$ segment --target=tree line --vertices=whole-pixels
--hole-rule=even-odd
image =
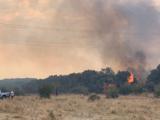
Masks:
[[[81,73],[74,73],[67,75],[58,75],[51,76],[47,77],[49,78],[37,80],[39,79],[32,79],[27,82],[23,82],[26,80],[19,80],[19,84],[17,80],[15,85],[13,86],[8,84],[1,86],[0,84],[1,89],[5,91],[6,90],[10,89],[15,90],[16,93],[20,95],[35,94],[39,93],[40,89],[42,91],[44,90],[41,88],[45,88],[47,86],[52,89],[50,90],[54,95],[61,94],[70,94],[68,93],[77,94],[85,94],[96,93],[100,94],[104,93],[104,85],[105,83],[114,84],[117,86],[119,93],[125,95],[133,93],[136,94],[144,92],[154,92],[159,95],[160,91],[160,65],[158,65],[156,69],[151,70],[150,73],[146,79],[146,80],[142,82],[138,82],[137,78],[135,77],[134,79],[135,83],[131,85],[127,84],[128,78],[130,74],[129,71],[119,71],[116,73],[110,68],[106,68],[99,71],[91,70],[87,70]]]

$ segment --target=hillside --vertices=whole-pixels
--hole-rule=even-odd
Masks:
[[[4,90],[4,89],[8,90],[13,89],[22,89],[23,87],[24,86],[30,82],[35,81],[33,80],[37,80],[33,78],[16,78],[14,79],[6,79],[0,80],[0,88]]]

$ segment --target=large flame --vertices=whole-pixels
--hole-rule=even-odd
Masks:
[[[130,76],[128,78],[128,83],[130,84],[134,83],[134,74],[131,72],[130,71]]]

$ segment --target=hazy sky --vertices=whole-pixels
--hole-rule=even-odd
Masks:
[[[105,0],[0,0],[0,78],[23,77],[35,77],[42,78],[52,74],[64,74],[82,71],[86,69],[99,69],[106,66],[113,67],[115,70],[120,69],[121,65],[120,66],[119,58],[115,57],[120,52],[113,52],[115,56],[109,54],[109,50],[108,45],[103,46],[103,44],[111,44],[110,42],[99,41],[102,39],[109,39],[114,36],[112,31],[121,32],[124,34],[117,34],[122,41],[124,36],[126,42],[131,42],[135,46],[139,46],[145,52],[147,60],[147,68],[154,67],[160,63],[159,44],[160,46],[159,34],[158,34],[160,18],[159,10],[160,6],[160,0],[138,0],[134,2],[129,2],[129,0]],[[104,23],[112,20],[113,22],[110,27],[106,26],[105,30],[100,28],[104,25],[97,22]],[[98,34],[105,34],[106,30],[110,29],[113,28],[109,33],[110,34],[104,37]],[[119,9],[124,13],[119,17],[115,9]],[[117,49],[115,44],[114,48],[110,45],[111,50]],[[101,46],[105,47],[105,60],[104,57],[104,52]],[[110,19],[102,16],[109,16]],[[96,18],[100,16],[101,20]],[[126,46],[122,49],[126,50]],[[101,6],[103,2],[105,5]],[[105,9],[101,9],[102,6]],[[115,26],[116,30],[114,30]],[[126,38],[127,33],[127,40]]]

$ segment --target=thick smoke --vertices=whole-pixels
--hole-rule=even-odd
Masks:
[[[159,13],[157,7],[154,6],[152,0],[137,0],[133,2],[126,0],[53,0],[6,0],[4,1],[0,1],[0,44],[0,71],[3,77],[12,76],[20,77],[29,76],[41,77],[48,76],[48,74],[62,74],[82,71],[88,69],[99,69],[106,66],[110,66],[115,70],[127,69],[128,68],[133,68],[139,71],[143,71],[150,65],[152,67],[160,62],[159,55],[159,36],[158,32],[160,28],[159,20]]]
[[[84,14],[88,19],[89,23],[90,21],[90,26],[91,32],[89,32],[91,39],[88,44],[93,44],[94,42],[94,45],[101,56],[104,63],[105,64],[107,64],[110,60],[111,64],[115,64],[120,68],[122,69],[133,68],[139,71],[143,71],[143,73],[146,68],[147,58],[147,52],[146,48],[148,44],[146,42],[153,41],[157,36],[156,32],[159,30],[159,14],[158,10],[154,7],[152,2],[150,1],[132,2],[120,2],[116,1],[116,3],[111,1],[112,0],[93,0],[91,4],[87,6],[86,6],[84,2],[78,2],[78,4],[74,3],[78,6],[77,8],[83,10]]]

